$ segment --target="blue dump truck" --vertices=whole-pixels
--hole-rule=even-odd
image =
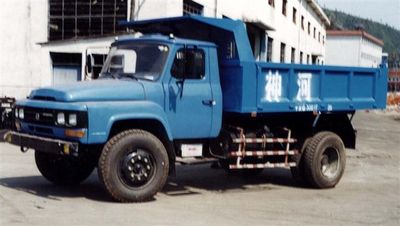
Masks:
[[[356,110],[385,108],[386,98],[387,69],[383,65],[379,68],[363,68],[255,62],[244,22],[227,19],[215,19],[196,16],[186,16],[173,18],[125,22],[121,25],[144,35],[118,37],[113,43],[98,80],[78,82],[70,85],[41,88],[33,91],[26,100],[18,100],[15,106],[15,129],[7,133],[4,138],[9,143],[20,146],[22,151],[34,148],[37,167],[45,178],[57,185],[71,185],[78,184],[87,178],[97,166],[99,178],[108,192],[115,200],[123,202],[136,202],[148,200],[163,188],[168,176],[175,173],[176,159],[195,158],[200,160],[214,158],[227,172],[247,176],[255,175],[265,168],[282,167],[292,171],[294,178],[316,188],[333,188],[342,177],[346,165],[345,148],[355,148],[356,136],[351,120]],[[90,72],[90,59],[87,66]]]

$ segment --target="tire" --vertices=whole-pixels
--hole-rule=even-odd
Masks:
[[[335,186],[340,180],[344,172],[346,162],[345,151],[344,145],[341,139],[335,134],[331,132],[320,132],[315,135],[307,146],[306,150],[304,154],[304,170],[306,178],[310,185],[316,188],[330,188]]]
[[[139,202],[151,200],[156,193],[161,190],[167,180],[169,167],[169,161],[167,152],[160,140],[150,133],[146,131],[133,129],[125,131],[118,134],[109,140],[104,147],[100,156],[98,166],[98,170],[99,178],[112,198],[120,202]]]
[[[95,164],[82,158],[52,154],[47,153],[39,151],[35,151],[35,161],[38,169],[43,176],[44,177],[51,182],[57,185],[65,185],[69,186],[73,185],[77,185],[84,181],[85,179],[89,177],[95,167]]]
[[[292,167],[290,168],[291,172],[293,178],[297,184],[306,186],[308,184],[306,178],[305,180],[304,165],[304,159],[303,154],[306,150],[309,144],[312,139],[312,137],[307,137],[309,138],[306,138],[302,145],[300,153],[297,155],[292,157],[292,161],[296,162],[296,167]]]

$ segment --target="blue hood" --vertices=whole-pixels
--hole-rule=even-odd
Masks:
[[[45,87],[32,91],[30,95],[30,99],[54,100],[64,102],[96,101],[126,100],[141,100],[145,99],[145,92],[142,84],[137,81],[132,80],[128,80],[102,79],[103,80],[84,81],[66,85],[60,86]]]

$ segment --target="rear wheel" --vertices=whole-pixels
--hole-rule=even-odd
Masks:
[[[156,193],[162,189],[167,179],[169,166],[169,162],[167,152],[160,140],[148,132],[141,130],[128,130],[114,136],[105,146],[99,159],[98,172],[100,180],[102,181],[110,195],[115,199],[122,202],[135,202],[146,201],[152,198]]]
[[[340,180],[344,172],[346,162],[344,145],[341,139],[335,134],[331,132],[318,132],[312,139],[308,145],[304,154],[304,170],[307,181],[314,187],[319,188],[327,188],[334,187]]]
[[[79,184],[83,181],[88,177],[89,177],[95,167],[92,161],[86,161],[87,159],[69,156],[58,155],[56,154],[51,154],[39,151],[35,151],[35,158],[36,164],[38,169],[45,178],[51,182],[58,185],[75,185]]]

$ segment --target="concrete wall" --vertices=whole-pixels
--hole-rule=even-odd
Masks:
[[[50,76],[48,64],[49,56],[45,54],[38,43],[47,42],[47,0],[18,0],[16,1],[1,1],[0,14],[0,47],[1,51],[0,56],[0,96],[6,95],[21,98],[26,96],[32,88],[38,87],[44,85],[48,85]]]
[[[367,39],[363,38],[361,42],[360,61],[360,66],[365,67],[378,67],[381,62],[382,58],[382,46],[380,46],[374,43]]]
[[[357,36],[327,36],[326,55],[326,64],[329,65],[355,66],[358,66],[360,63],[360,57],[359,59],[360,51],[360,47],[361,37]]]
[[[74,41],[64,41],[54,42],[50,44],[42,44],[47,42],[48,10],[48,0],[16,0],[14,1],[1,1],[0,14],[0,49],[2,50],[0,54],[0,96],[11,96],[19,99],[27,96],[33,89],[44,86],[49,86],[53,84],[52,63],[49,52],[78,53],[85,54],[86,48],[94,46],[109,46],[115,37]],[[84,64],[84,59],[82,59],[82,65]],[[85,70],[82,66],[82,72]]]
[[[378,67],[381,62],[382,56],[382,46],[376,44],[366,39],[361,36],[327,36],[326,55],[326,64],[333,65],[351,66],[360,67]]]
[[[168,17],[182,16],[183,0],[132,0],[134,6],[132,11],[133,11],[131,18],[135,20],[139,20],[148,19]]]

